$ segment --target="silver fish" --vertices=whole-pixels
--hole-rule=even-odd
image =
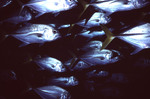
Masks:
[[[88,51],[96,49],[100,49],[102,45],[102,42],[100,41],[90,41],[90,42],[81,48],[80,50],[84,51]]]
[[[112,63],[114,63],[120,60],[120,53],[118,51],[112,50],[112,51],[104,49],[104,50],[95,49],[95,50],[90,51],[81,56],[80,58],[85,62],[92,65],[104,65]],[[116,57],[115,55],[116,53]]]
[[[76,6],[77,6],[77,4],[75,0],[29,0],[31,1],[26,4],[22,5],[22,9],[23,8],[26,6],[35,10],[39,12],[39,14],[35,17],[38,17],[44,14],[45,13],[58,13],[59,12],[68,10]]]
[[[140,25],[133,28],[123,33],[124,34],[137,34],[146,33],[142,35],[125,36],[120,36],[119,39],[123,40],[128,43],[134,46],[135,46],[136,50],[130,54],[135,54],[144,49],[149,48],[150,48],[150,32],[149,27],[150,29],[150,23],[145,23],[147,24]]]
[[[80,36],[86,37],[90,39],[95,38],[93,37],[98,37],[99,35],[99,37],[106,34],[105,33],[104,31],[92,31],[94,32],[88,31],[86,31],[77,35]]]
[[[120,60],[120,53],[118,51],[112,50],[113,51],[107,50],[105,49],[101,51],[102,50],[96,49],[92,49],[94,50],[90,50],[83,55],[78,58],[81,59],[74,67],[75,68],[70,67],[71,63],[71,60],[69,60],[66,62],[65,63],[66,66],[72,70],[80,70],[88,68],[92,66],[99,65],[106,65],[112,63],[114,63]]]
[[[41,67],[42,68],[51,72],[65,72],[66,70],[67,69],[63,66],[62,62],[54,58],[50,57],[40,57],[42,58],[38,57],[40,58],[35,59],[35,63]]]
[[[92,70],[94,71],[89,72],[86,74],[88,78],[97,77],[107,77],[109,74],[109,72],[105,71],[101,71],[97,72],[97,70]]]
[[[70,99],[71,97],[71,96],[68,91],[65,90],[57,86],[46,86],[42,87],[36,88],[33,90],[43,99]]]
[[[28,21],[32,19],[32,14],[27,11],[28,10],[23,10],[21,14],[19,15],[14,16],[0,22],[0,23],[7,22],[11,23],[16,24],[23,22]]]
[[[83,61],[82,60],[77,63],[72,69],[71,65],[72,59],[67,61],[63,64],[66,66],[72,71],[77,70],[81,70],[91,67],[91,66]]]
[[[127,2],[127,4],[124,3],[125,0],[112,0],[110,1],[101,3],[93,4],[92,5],[97,8],[101,9],[109,13],[108,14],[108,15],[118,11],[125,11],[135,9],[140,8],[146,5],[147,3],[148,2],[139,3],[137,2],[141,0],[131,0]]]
[[[42,24],[33,24],[25,26],[24,26],[20,28],[16,31],[14,32],[16,33],[11,35],[24,43],[24,44],[20,46],[24,46],[32,43],[37,43],[44,44],[42,43],[53,41],[61,37],[60,36],[60,35],[58,31],[51,26]]]
[[[149,26],[150,28],[150,23],[145,23],[145,24],[137,26],[129,30],[128,30],[125,32],[121,34],[115,35],[114,34],[110,32],[108,28],[102,25],[101,26],[104,31],[105,32],[107,37],[105,41],[104,41],[102,46],[101,49],[101,50],[107,47],[109,43],[110,44],[111,43],[113,39],[117,37],[118,38],[125,41],[126,42],[134,46],[135,47],[135,51],[131,53],[131,55],[135,54],[144,49],[149,48],[150,48],[150,42],[149,44],[150,38],[150,33]]]
[[[77,23],[76,24],[83,27],[87,28],[91,28],[97,26],[99,26],[101,24],[107,24],[110,20],[104,13],[100,12],[95,12],[97,13],[94,13],[90,19],[89,19],[87,23],[86,24],[86,19],[83,20]]]
[[[78,85],[79,82],[78,81],[74,76],[69,76],[71,77],[64,77],[54,78],[50,78],[48,82],[48,84],[51,84],[56,85],[62,87],[69,87]]]

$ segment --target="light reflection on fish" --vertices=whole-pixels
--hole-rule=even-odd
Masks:
[[[75,0],[31,0],[26,4],[22,5],[22,9],[23,8],[26,6],[35,10],[39,12],[39,14],[35,17],[38,17],[44,14],[45,13],[58,13],[59,12],[68,10],[76,6],[77,5]],[[16,0],[19,2],[21,1]]]
[[[97,77],[107,77],[109,74],[109,72],[105,71],[100,71],[95,70],[91,71],[86,74],[88,78]]]
[[[72,68],[71,65],[72,59],[67,61],[63,64],[66,66],[72,71],[77,70],[81,70],[91,67],[90,65],[81,60],[82,61],[78,61],[76,65]]]
[[[119,37],[119,39],[123,40],[128,43],[136,47],[136,50],[131,54],[135,54],[143,49],[150,48],[150,32],[149,27],[150,29],[150,23],[148,23],[138,26],[135,27],[123,33],[124,34],[129,34],[134,33],[132,34],[136,33],[134,34],[146,33],[146,35],[140,35],[126,36]]]
[[[107,36],[107,37],[103,44],[101,48],[102,49],[106,48],[111,41],[115,38],[117,37],[122,40],[123,40],[128,43],[134,46],[135,47],[135,51],[131,53],[131,55],[135,54],[144,49],[149,48],[150,48],[150,42],[149,44],[150,38],[150,33],[149,26],[150,28],[150,23],[146,23],[141,25],[140,25],[133,28],[124,32],[124,33],[116,35],[112,34],[108,29],[108,28],[102,25],[101,25],[103,30],[104,30]]]
[[[23,22],[28,21],[32,19],[32,14],[26,10],[23,10],[21,14],[19,15],[14,16],[0,22],[0,23],[7,22],[11,23],[16,24]]]
[[[76,24],[83,27],[87,28],[91,28],[97,26],[99,26],[101,24],[107,24],[110,20],[104,13],[100,12],[95,12],[97,13],[94,13],[90,19],[89,19],[87,23],[86,24],[86,20],[85,19],[77,23]]]
[[[66,70],[67,69],[63,66],[62,62],[54,58],[50,57],[37,57],[39,58],[35,59],[35,63],[45,70],[52,72],[65,72]]]
[[[96,49],[100,49],[102,46],[102,42],[100,41],[91,41],[88,43],[79,50],[86,51],[90,51]]]
[[[71,94],[70,96],[69,92],[62,88],[57,86],[42,86],[44,87],[35,88],[34,91],[43,99],[70,99],[71,98]]]
[[[24,26],[20,28],[16,31],[14,32],[16,33],[11,35],[24,43],[24,44],[20,46],[24,46],[32,43],[37,43],[44,44],[42,43],[53,41],[61,37],[60,36],[60,35],[58,31],[51,26],[42,24],[33,24],[25,26]]]
[[[0,0],[0,8],[6,7],[8,5],[12,3],[12,0]]]
[[[94,38],[95,37],[99,37],[106,34],[105,33],[104,31],[92,31],[94,32],[88,31],[86,31],[77,35],[80,36],[86,37],[90,39]]]
[[[112,50],[113,51],[107,50],[105,49],[100,51],[99,48],[97,51],[96,49],[91,51],[90,51],[86,53],[80,57],[81,59],[89,64],[94,65],[106,65],[112,63],[114,63],[120,60],[120,53],[118,51]]]
[[[71,77],[65,77],[51,78],[49,79],[48,84],[51,84],[56,85],[62,87],[69,87],[78,85],[79,82],[78,81],[74,76],[69,76]]]
[[[129,0],[131,1],[125,0],[109,0],[111,1],[101,3],[93,4],[94,7],[101,9],[109,13],[110,14],[111,14],[118,11],[125,11],[135,9],[140,8],[146,5],[148,3],[146,2],[139,2],[139,0]]]
[[[66,62],[65,63],[66,66],[71,69],[76,70],[80,70],[91,67],[91,66],[100,65],[105,65],[109,64],[114,63],[120,60],[120,53],[118,51],[112,50],[113,51],[107,50],[105,49],[101,51],[98,49],[92,49],[94,50],[90,50],[78,58],[80,59],[81,59],[81,60],[77,62],[77,63],[74,67],[74,68],[69,67],[71,63],[71,60],[70,60]]]

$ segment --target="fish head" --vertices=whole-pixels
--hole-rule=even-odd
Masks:
[[[44,57],[42,58],[37,58],[35,61],[38,65],[46,70],[56,72],[65,72],[66,70],[67,69],[63,66],[62,62],[54,58],[50,57]]]
[[[78,81],[74,76],[72,76],[68,78],[68,84],[73,86],[78,85],[79,82]]]
[[[52,41],[57,39],[61,37],[58,31],[59,30],[57,30],[53,28],[44,28],[44,32],[43,35],[41,35],[44,40],[47,41]]]

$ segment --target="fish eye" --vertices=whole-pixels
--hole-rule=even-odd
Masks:
[[[101,20],[97,19],[96,18],[96,22],[99,22]]]
[[[69,0],[67,1],[72,2],[74,0]]]
[[[42,34],[39,34],[36,36],[41,37],[42,37]]]
[[[55,30],[51,31],[55,34],[58,32]]]

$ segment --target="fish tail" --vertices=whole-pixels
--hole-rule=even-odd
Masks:
[[[78,0],[78,2],[82,5],[83,9],[83,10],[79,15],[77,20],[81,18],[81,17],[89,6],[91,4],[89,4],[83,0]]]
[[[105,41],[104,41],[100,50],[102,50],[106,48],[111,42],[115,37],[114,35],[113,37],[113,35],[109,30],[108,28],[101,24],[100,25],[101,27],[105,33],[107,37]]]

